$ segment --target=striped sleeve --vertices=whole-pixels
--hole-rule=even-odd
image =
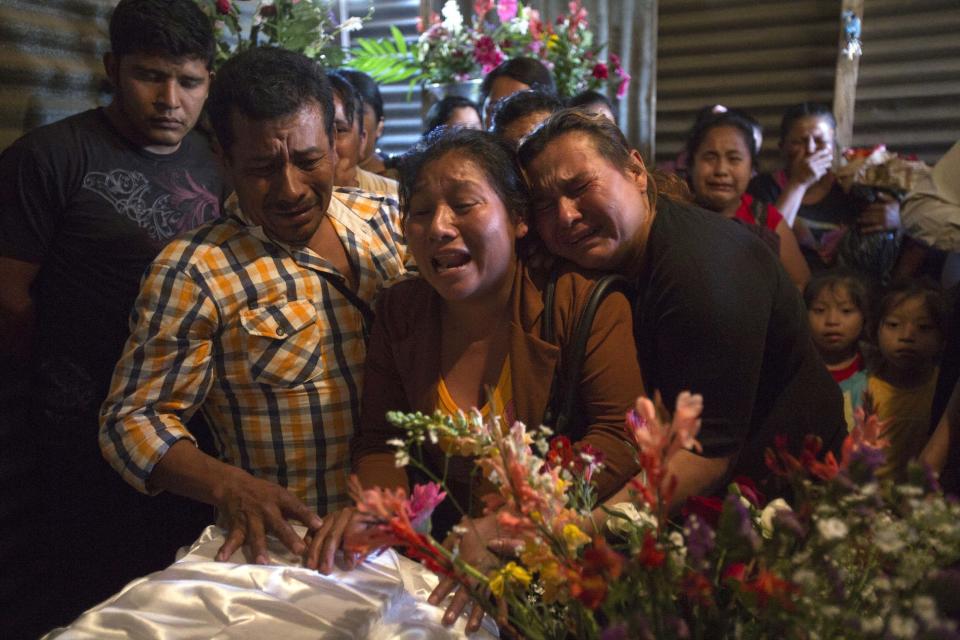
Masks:
[[[172,445],[181,439],[195,440],[184,425],[202,403],[213,381],[213,337],[218,325],[218,311],[210,296],[193,278],[176,266],[157,260],[145,275],[131,318],[131,334],[115,369],[108,396],[101,409],[99,443],[104,457],[132,486],[144,493],[151,493],[146,484],[154,467]]]

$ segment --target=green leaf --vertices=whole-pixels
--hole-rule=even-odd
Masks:
[[[397,51],[404,54],[408,53],[406,41],[402,33],[395,25],[391,25],[390,29],[395,43],[396,43]]]

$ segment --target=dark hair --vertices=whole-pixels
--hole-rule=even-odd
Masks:
[[[835,291],[840,288],[845,289],[854,305],[861,313],[864,320],[860,339],[867,339],[873,320],[870,291],[863,279],[855,272],[842,269],[835,269],[814,276],[807,284],[803,292],[804,305],[809,309],[820,294],[825,290]]]
[[[224,152],[229,152],[235,138],[231,123],[231,113],[235,110],[247,117],[256,120],[269,120],[293,114],[305,106],[314,104],[320,109],[329,143],[333,144],[334,116],[332,88],[321,67],[302,54],[275,47],[253,47],[229,59],[220,69],[215,79],[206,105],[217,137]]]
[[[399,196],[400,208],[404,221],[408,217],[411,199],[423,168],[429,163],[453,152],[465,155],[479,166],[509,212],[516,216],[525,217],[529,203],[529,195],[513,151],[508,144],[489,132],[472,129],[440,127],[429,134],[419,143],[399,158]]]
[[[120,0],[110,17],[109,32],[112,53],[117,57],[134,53],[145,53],[174,58],[197,58],[204,61],[209,70],[212,66],[215,54],[215,41],[210,19],[203,12],[194,0]]]
[[[756,165],[757,155],[756,141],[752,123],[737,113],[730,111],[716,113],[712,113],[701,118],[695,122],[688,136],[686,144],[686,150],[691,166],[697,151],[702,144],[706,136],[711,130],[721,127],[731,127],[740,133],[747,148],[752,164]]]
[[[355,121],[359,121],[359,131],[362,136],[363,130],[363,114],[364,104],[362,95],[354,89],[353,85],[339,72],[333,71],[327,72],[327,77],[337,98],[339,98],[344,108],[344,114],[349,125],[353,126]]]
[[[572,97],[567,101],[566,106],[573,108],[582,108],[597,104],[604,104],[611,112],[615,112],[614,106],[610,99],[605,95],[597,91],[588,89],[583,91]]]
[[[554,113],[563,108],[563,101],[556,95],[537,90],[526,90],[514,94],[500,101],[494,113],[492,131],[497,134],[502,135],[507,127],[513,122],[530,114],[540,112]]]
[[[949,316],[942,290],[936,283],[928,278],[912,278],[896,281],[887,288],[880,300],[874,326],[874,336],[878,335],[879,327],[885,317],[896,307],[908,299],[915,297],[921,297],[926,308],[941,336],[946,338],[949,326]]]
[[[480,105],[484,104],[496,79],[505,76],[527,85],[532,89],[539,90],[556,95],[557,91],[555,81],[550,70],[539,61],[533,58],[517,57],[503,62],[484,77],[480,91]]]
[[[424,132],[424,136],[438,127],[446,125],[448,121],[452,116],[454,111],[461,108],[470,108],[476,111],[479,118],[482,120],[479,107],[470,99],[462,96],[448,95],[439,101],[431,105],[426,117],[426,122]]]
[[[550,142],[567,133],[579,132],[588,135],[596,150],[605,160],[625,172],[636,163],[631,154],[631,147],[620,129],[605,117],[600,115],[590,114],[575,108],[565,108],[555,113],[525,139],[517,150],[517,154],[521,167],[525,170]],[[655,209],[658,193],[677,201],[690,203],[693,199],[688,186],[679,177],[656,170],[645,169],[651,179],[648,190],[648,199],[651,207]]]
[[[790,130],[795,122],[801,118],[810,117],[825,118],[829,123],[832,129],[836,130],[836,121],[831,109],[827,106],[823,104],[811,102],[802,102],[788,107],[785,111],[780,124],[780,143],[783,144]]]
[[[377,123],[384,118],[384,106],[383,99],[376,81],[370,76],[363,72],[351,69],[341,69],[337,72],[348,80],[355,90],[362,98],[364,105],[370,105],[373,109]]]

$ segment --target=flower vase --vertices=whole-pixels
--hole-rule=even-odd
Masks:
[[[421,112],[421,119],[426,122],[426,116],[431,106],[448,96],[460,96],[468,98],[479,105],[480,90],[482,83],[482,79],[478,78],[458,82],[446,83],[428,83],[423,85]]]

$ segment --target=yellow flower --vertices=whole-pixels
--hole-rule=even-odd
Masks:
[[[554,33],[555,34],[551,34],[547,40],[546,46],[548,51],[549,51],[555,48],[560,39],[558,35]]]
[[[502,597],[506,585],[506,581],[508,580],[520,583],[524,587],[528,586],[532,578],[531,574],[525,569],[511,560],[508,564],[499,570],[492,573],[489,579],[489,587],[492,594],[498,597]]]
[[[590,538],[585,534],[574,524],[568,524],[563,527],[563,536],[571,552],[575,551],[579,547],[590,542]]]

